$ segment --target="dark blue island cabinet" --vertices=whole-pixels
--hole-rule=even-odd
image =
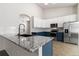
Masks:
[[[42,47],[42,55],[45,56],[53,56],[53,45],[51,40],[50,42],[49,42]]]
[[[53,44],[51,40],[50,42],[49,42],[42,47],[42,56],[53,56]],[[36,35],[42,36],[51,37],[50,34],[50,32],[34,32],[31,34]]]

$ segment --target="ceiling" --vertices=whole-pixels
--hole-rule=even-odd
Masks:
[[[43,8],[53,8],[57,7],[55,8],[62,7],[67,7],[76,6],[78,4],[76,3],[48,3],[48,5],[46,5],[43,3],[38,3],[37,5]]]

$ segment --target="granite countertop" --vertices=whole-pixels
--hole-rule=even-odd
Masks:
[[[0,35],[7,39],[22,47],[31,52],[33,52],[40,48],[41,47],[53,39],[52,37],[40,36],[32,36],[26,37],[20,36],[20,37],[16,35],[6,34],[2,35]]]

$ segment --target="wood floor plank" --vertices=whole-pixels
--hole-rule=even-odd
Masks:
[[[56,56],[79,56],[79,46],[77,45],[66,43],[55,41],[53,41],[53,55]]]

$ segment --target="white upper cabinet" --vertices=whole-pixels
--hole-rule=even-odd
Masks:
[[[34,28],[49,28],[50,27],[50,23],[49,25],[50,21],[49,23],[48,20],[38,19],[40,18],[34,18]]]
[[[64,18],[64,22],[75,21],[76,21],[76,15],[74,14],[75,15],[70,15],[62,17]]]
[[[64,23],[63,17],[58,17],[57,19],[58,27],[63,27],[63,23]]]
[[[41,28],[50,28],[50,22],[47,21],[49,20],[41,20],[40,24],[41,22],[40,26],[41,24]]]
[[[33,22],[34,20],[34,23],[33,24],[35,28],[40,27],[42,26],[41,22],[42,23],[41,19],[37,18],[34,18]]]
[[[63,27],[63,23],[65,22],[76,21],[76,14],[72,14],[72,15],[65,16],[54,18],[50,19],[46,19],[34,18],[34,27],[37,28],[50,28],[50,24],[57,23],[58,23],[58,27]]]

